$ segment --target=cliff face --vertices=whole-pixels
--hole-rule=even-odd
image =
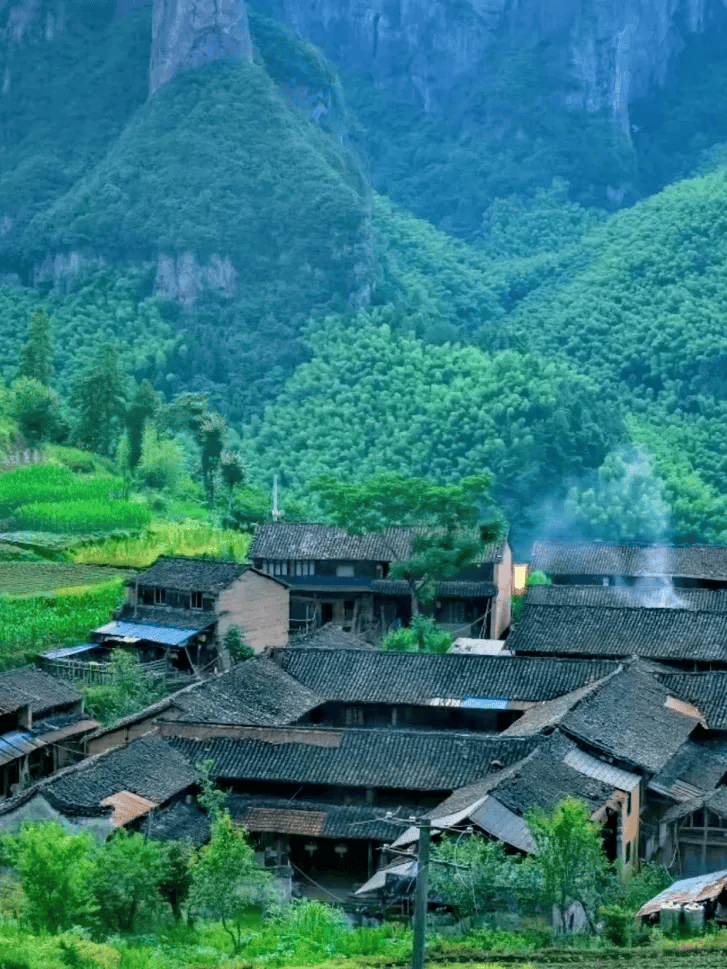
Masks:
[[[252,45],[244,0],[153,0],[153,37],[150,64],[150,94],[154,92],[182,70],[195,69],[218,60],[252,60]]]
[[[410,100],[418,101],[427,110],[446,109],[447,96],[453,85],[477,80],[496,56],[498,45],[523,39],[548,45],[548,56],[559,64],[561,83],[554,95],[566,109],[607,110],[621,130],[629,131],[629,104],[662,84],[688,34],[707,30],[717,17],[724,17],[727,0],[264,0],[269,13],[294,25],[301,33],[323,49],[336,64],[372,74],[377,83]]]

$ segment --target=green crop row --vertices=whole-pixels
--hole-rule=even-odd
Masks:
[[[91,630],[108,621],[122,599],[122,579],[117,579],[105,583],[35,596],[15,597],[0,594],[0,668],[8,668],[34,659],[40,653],[53,647],[85,641]]]

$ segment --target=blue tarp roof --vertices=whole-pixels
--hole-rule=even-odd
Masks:
[[[95,630],[96,634],[123,638],[128,637],[164,645],[175,646],[181,645],[198,633],[199,629],[170,627],[120,621],[113,621]]]
[[[0,764],[6,763],[26,754],[35,749],[44,746],[42,742],[35,739],[29,732],[16,730],[0,736]]]
[[[98,644],[88,643],[84,644],[52,650],[42,655],[41,659],[58,659],[85,652],[98,648]]]

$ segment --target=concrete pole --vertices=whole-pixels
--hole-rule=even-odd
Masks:
[[[412,969],[423,969],[424,965],[426,926],[428,894],[428,876],[431,824],[429,818],[424,818],[419,827],[419,844],[414,915],[413,940]]]

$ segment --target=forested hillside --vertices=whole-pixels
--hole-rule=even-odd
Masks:
[[[357,477],[388,469],[449,480],[486,470],[521,542],[537,531],[628,539],[727,540],[727,338],[725,332],[727,159],[723,28],[689,36],[661,91],[634,100],[629,133],[615,127],[606,111],[563,112],[558,60],[539,39],[498,48],[477,89],[452,90],[453,112],[426,111],[347,63],[339,74],[317,49],[268,14],[249,8],[253,63],[220,62],[182,74],[147,96],[151,11],[142,3],[119,22],[110,2],[84,7],[60,35],[10,51],[6,91],[0,98],[0,371],[7,386],[15,379],[29,319],[38,306],[53,316],[55,387],[65,398],[100,346],[111,341],[129,378],[150,381],[167,400],[188,389],[204,393],[244,439],[251,476],[261,484],[277,473],[292,502],[321,471]]]

